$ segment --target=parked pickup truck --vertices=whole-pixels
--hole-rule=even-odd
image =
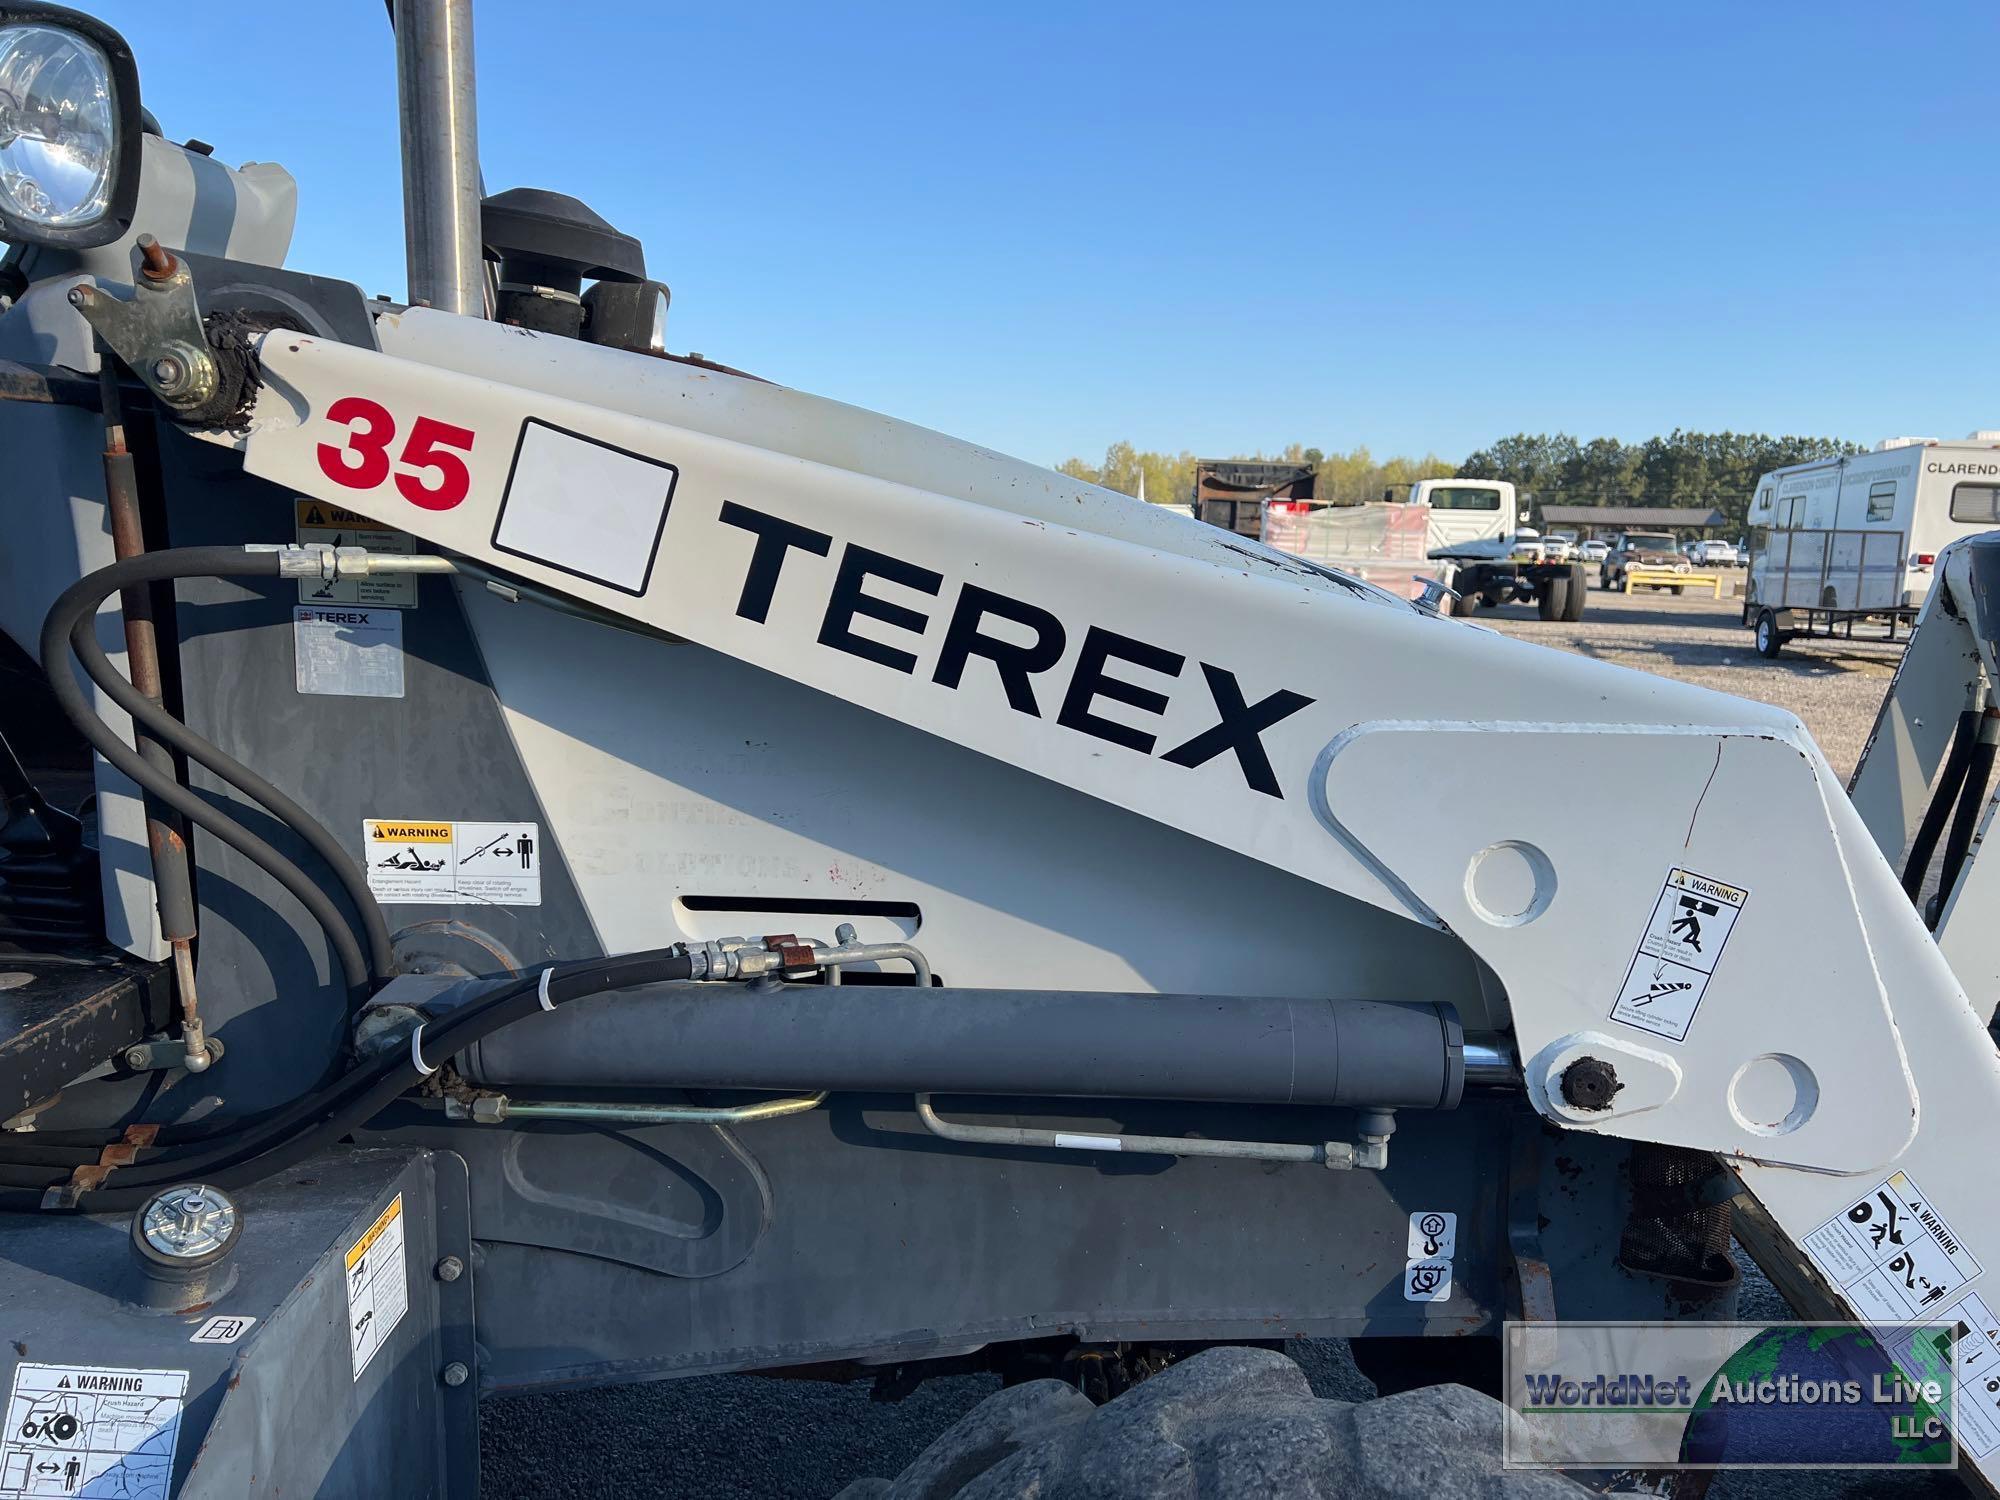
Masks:
[[[1615,538],[1600,568],[1600,582],[1603,589],[1622,592],[1628,588],[1626,574],[1631,568],[1664,569],[1683,573],[1689,570],[1688,561],[1679,551],[1671,533],[1627,532]],[[1681,585],[1671,585],[1671,591],[1678,594],[1682,591]]]

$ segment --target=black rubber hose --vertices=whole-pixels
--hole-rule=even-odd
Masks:
[[[138,1207],[158,1188],[194,1179],[225,1187],[238,1187],[279,1172],[358,1127],[428,1076],[406,1049],[350,1071],[333,1084],[298,1101],[247,1134],[204,1149],[189,1151],[160,1146],[139,1152],[139,1160],[115,1174],[116,1187],[80,1194],[77,1212],[123,1211]],[[419,1042],[431,1072],[485,1035],[541,1010],[541,971],[535,971],[427,1026]],[[560,965],[549,978],[548,993],[552,1005],[631,986],[691,978],[692,962],[685,950],[674,948]],[[0,1188],[0,1210],[38,1211],[45,1189],[65,1179],[44,1174],[39,1183]]]
[[[278,787],[157,706],[117,671],[96,639],[94,616],[86,616],[71,630],[70,644],[88,676],[157,740],[174,747],[268,809],[311,847],[338,879],[359,917],[372,971],[380,979],[396,970],[390,933],[379,904],[368,885],[365,871],[317,818]]]
[[[295,896],[323,928],[351,991],[367,987],[370,968],[347,920],[325,893],[288,857],[174,779],[162,776],[93,712],[69,660],[69,638],[80,622],[93,621],[101,601],[120,588],[178,577],[279,576],[279,554],[234,547],[199,547],[147,553],[111,564],[81,578],[58,597],[44,621],[40,641],[41,662],[54,697],[67,718],[106,761],[198,827],[202,827],[256,863]]]
[[[1960,875],[1985,802],[1998,746],[1982,729],[1972,751],[1945,847],[1939,886],[1935,899],[1925,914],[1927,925],[1935,929]]]
[[[1977,708],[1968,708],[1961,712],[1942,772],[1925,811],[1902,873],[1902,886],[1912,903],[1920,902],[1924,878],[1958,797],[1976,738],[1981,715]]]

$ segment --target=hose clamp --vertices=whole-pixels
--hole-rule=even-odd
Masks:
[[[410,1049],[412,1062],[421,1075],[428,1077],[437,1071],[436,1067],[428,1064],[424,1061],[421,1050],[421,1039],[426,1023],[420,1023],[411,1034]]]

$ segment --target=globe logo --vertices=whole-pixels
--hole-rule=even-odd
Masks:
[[[1768,1328],[1738,1348],[1700,1389],[1682,1438],[1681,1461],[1701,1465],[1868,1465],[1949,1466],[1953,1453],[1947,1427],[1952,1389],[1951,1334],[1943,1327],[1923,1327],[1898,1359],[1867,1327],[1789,1326]],[[1925,1399],[1926,1382],[1943,1394],[1935,1401]]]

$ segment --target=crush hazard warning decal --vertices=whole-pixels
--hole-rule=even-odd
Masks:
[[[17,1366],[0,1453],[0,1500],[49,1496],[118,1496],[125,1500],[167,1500],[170,1491],[178,1429],[189,1380],[187,1371],[21,1363]]]
[[[1612,1019],[1673,1041],[1685,1041],[1696,1011],[1750,894],[1747,889],[1674,867],[1667,876],[1610,1013]]]
[[[1907,1172],[1897,1172],[1805,1238],[1804,1245],[1814,1262],[1864,1319],[1893,1323],[1935,1318],[1937,1308],[1982,1271],[1980,1266]]]
[[[538,825],[532,822],[486,822],[364,818],[363,845],[370,889],[383,901],[411,904],[469,904],[539,906],[542,842]]]

